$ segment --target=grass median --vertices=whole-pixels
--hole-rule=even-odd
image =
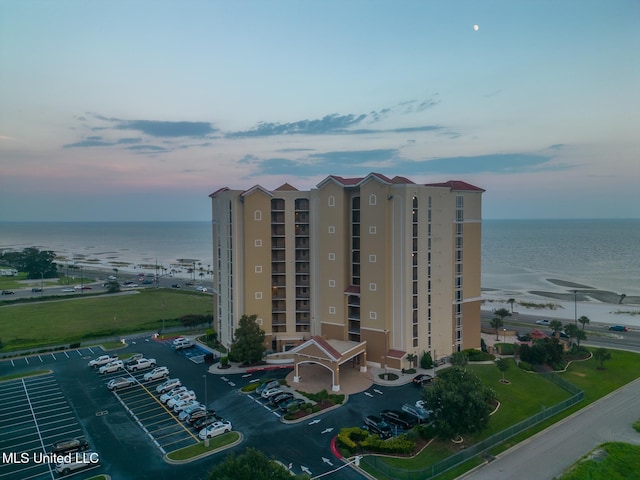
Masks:
[[[231,431],[222,435],[209,439],[209,445],[205,447],[205,442],[201,442],[195,445],[190,446],[168,453],[167,458],[174,461],[184,461],[195,458],[201,455],[212,452],[219,449],[235,443],[240,439],[240,434],[235,431]]]
[[[145,331],[159,331],[164,324],[165,328],[181,325],[178,319],[187,314],[204,315],[211,315],[213,310],[212,297],[196,292],[178,291],[163,289],[147,289],[135,293],[93,296],[85,298],[59,299],[46,302],[18,304],[0,307],[3,320],[2,331],[3,352],[76,342],[93,338],[102,338]]]

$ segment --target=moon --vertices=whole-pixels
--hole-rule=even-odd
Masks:
[[[474,31],[478,31],[479,29],[479,27],[476,23],[473,27]]]

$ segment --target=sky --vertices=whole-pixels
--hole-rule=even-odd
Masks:
[[[271,190],[286,182],[302,190],[311,189],[329,175],[360,177],[372,172],[405,176],[420,184],[459,179],[483,188],[483,218],[640,218],[640,3],[636,0],[463,0],[169,1],[1,0],[0,5],[0,221],[137,221],[210,220],[211,212],[209,194],[224,186],[243,190],[258,184]]]

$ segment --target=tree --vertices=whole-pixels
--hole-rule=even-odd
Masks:
[[[579,348],[580,347],[580,343],[582,340],[586,340],[587,337],[585,332],[583,331],[585,330],[578,330],[576,333],[577,344]]]
[[[310,477],[305,474],[296,476],[292,476],[288,469],[282,465],[269,459],[261,451],[250,448],[240,455],[230,455],[221,463],[212,470],[209,476],[210,480],[276,480],[307,479]]]
[[[594,354],[594,358],[600,362],[600,366],[599,367],[600,369],[604,369],[604,362],[610,360],[612,357],[611,353],[608,350],[604,348],[598,348]]]
[[[257,323],[257,315],[250,316],[244,315],[240,318],[238,327],[235,331],[234,337],[234,341],[231,346],[230,354],[232,358],[245,364],[257,364],[262,360],[265,350],[264,340],[265,336],[265,332],[261,329]]]
[[[569,323],[565,325],[564,330],[567,335],[568,335],[570,342],[570,344],[573,344],[573,338],[576,338],[580,330],[579,329],[575,324],[576,323]]]
[[[490,322],[490,326],[494,329],[495,329],[496,336],[496,340],[499,340],[499,330],[504,324],[503,318],[496,316]]]
[[[513,314],[513,311],[515,300],[514,298],[511,298],[507,300],[507,304],[508,302],[510,305],[511,310],[511,314]]]
[[[559,332],[562,331],[562,325],[561,321],[557,320],[551,320],[550,324],[550,328],[551,328],[553,332],[555,337],[559,337]]]
[[[494,312],[494,314],[504,320],[504,318],[508,317],[512,315],[510,311],[505,308],[500,308]]]
[[[26,272],[29,279],[53,278],[57,277],[57,266],[53,261],[57,255],[52,251],[42,251],[35,247],[28,247],[19,252],[5,252],[0,257],[1,262],[20,271]]]
[[[430,352],[428,352],[424,351],[421,357],[420,362],[420,367],[424,369],[427,369],[432,367],[433,365],[433,361]]]
[[[406,360],[409,362],[410,368],[414,368],[415,366],[415,362],[417,358],[417,357],[415,354],[411,353],[406,355]]]
[[[467,365],[468,361],[468,358],[466,354],[462,352],[454,352],[451,357],[451,364],[454,365],[459,366],[463,366]]]
[[[493,408],[493,403],[496,399],[495,391],[485,386],[477,375],[463,367],[453,366],[439,372],[438,381],[433,386],[422,393],[427,409],[432,411],[434,420],[433,426],[437,435],[443,439],[455,438],[459,435],[482,430],[488,425],[489,415]]]
[[[584,315],[579,318],[578,319],[578,323],[579,321],[582,325],[582,330],[584,331],[586,324],[588,324],[590,323],[590,319],[586,316],[585,317]]]
[[[509,364],[507,360],[503,358],[498,358],[495,362],[496,365],[500,372],[502,372],[502,382],[505,383],[505,379],[504,375],[506,371],[509,367]]]
[[[120,284],[115,280],[111,280],[107,282],[103,285],[107,288],[107,292],[110,293],[117,293],[121,291]]]

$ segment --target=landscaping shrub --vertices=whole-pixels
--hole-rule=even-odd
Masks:
[[[315,413],[319,411],[320,411],[320,406],[321,405],[317,404],[312,407],[312,412]]]
[[[76,343],[72,343],[69,348],[71,349],[75,349],[80,347],[82,345],[78,342]]]
[[[415,442],[407,439],[405,435],[403,435],[385,440],[380,439],[377,435],[369,435],[367,438],[360,442],[360,446],[366,450],[373,451],[380,453],[396,453],[405,454],[410,453],[414,450],[416,446]]]
[[[518,365],[522,370],[529,371],[533,371],[532,365],[527,362],[523,361],[520,361]]]
[[[483,351],[474,349],[467,349],[462,352],[466,355],[469,362],[488,361],[492,360],[496,357]]]
[[[420,367],[423,369],[427,369],[432,367],[433,365],[433,361],[430,352],[429,352],[424,351],[422,355],[420,361]]]
[[[255,391],[260,384],[259,382],[255,382],[244,386],[241,389],[241,391],[247,393]]]

